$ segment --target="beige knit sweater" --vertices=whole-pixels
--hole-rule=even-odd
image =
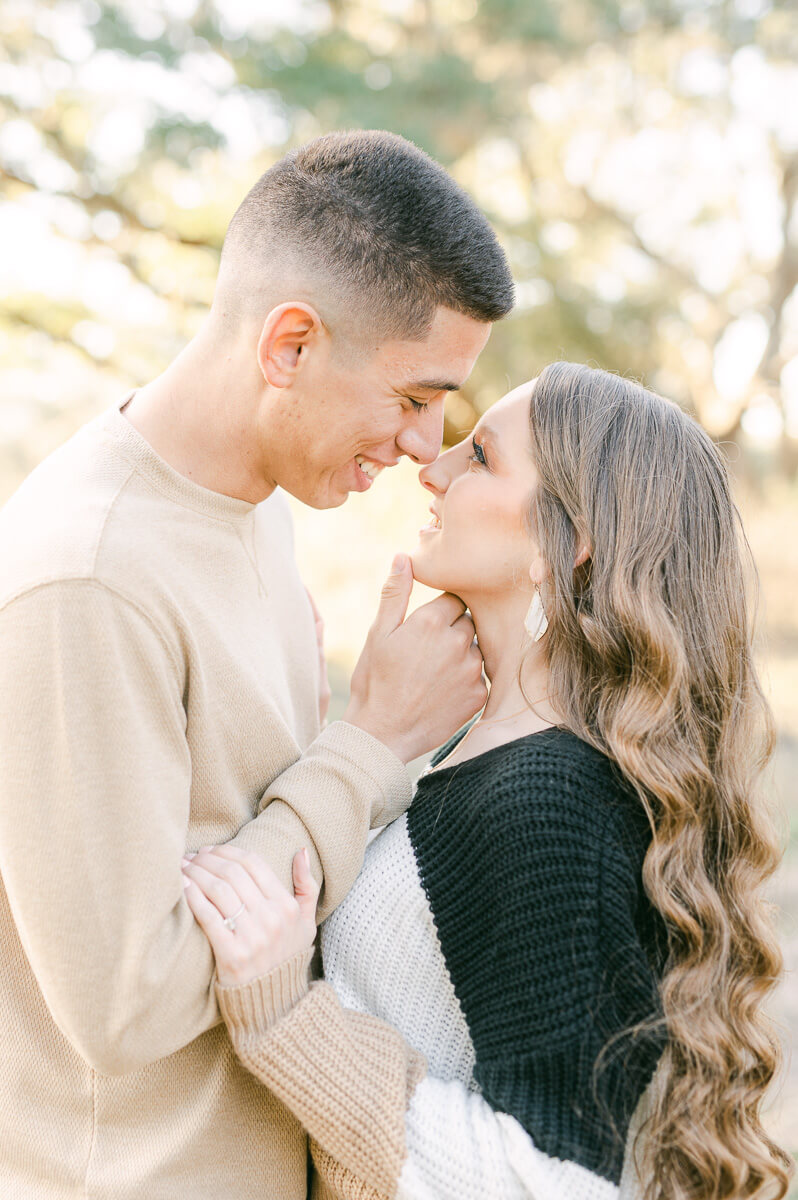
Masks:
[[[312,611],[294,565],[289,514],[279,493],[257,506],[208,491],[177,474],[155,454],[116,407],[87,426],[36,470],[0,513],[0,935],[0,1196],[7,1200],[305,1200],[307,1138],[298,1119],[248,1073],[235,1057],[217,1007],[212,952],[184,899],[180,861],[183,850],[230,840],[262,853],[288,884],[294,850],[308,844],[315,872],[323,865],[322,916],[334,909],[357,875],[370,826],[391,821],[411,800],[407,772],[390,751],[361,731],[339,721],[320,734],[317,713],[317,659]]]

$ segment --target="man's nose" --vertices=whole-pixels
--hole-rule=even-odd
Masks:
[[[403,428],[396,439],[397,445],[401,451],[415,462],[422,465],[434,462],[440,452],[443,438],[444,418],[443,401],[436,404],[431,404],[424,412],[412,414],[414,419]]]

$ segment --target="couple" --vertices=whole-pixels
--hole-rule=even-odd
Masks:
[[[466,440],[440,456],[444,394],[461,386],[513,294],[507,264],[484,217],[439,166],[395,135],[376,132],[325,136],[280,160],[252,189],[230,223],[210,318],[168,371],[92,422],[38,468],[0,514],[0,916],[5,960],[0,989],[0,1194],[9,1200],[289,1200],[346,1198],[596,1200],[783,1196],[789,1160],[762,1132],[757,1115],[779,1054],[758,1010],[780,964],[757,890],[778,859],[774,835],[751,790],[769,747],[769,718],[752,663],[738,522],[722,462],[707,435],[675,406],[629,381],[568,364],[555,364],[493,406]],[[411,557],[397,559],[354,676],[346,718],[323,729],[316,612],[297,574],[283,489],[318,509],[338,505],[404,454],[420,463],[433,514]],[[413,576],[445,593],[404,619]],[[440,746],[412,796],[405,762]],[[318,921],[324,978],[310,967]]]

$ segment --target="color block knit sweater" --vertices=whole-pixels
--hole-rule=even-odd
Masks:
[[[246,987],[216,989],[241,1060],[297,1115],[313,1137],[316,1197],[398,1197],[402,1200],[613,1200],[637,1194],[636,1175],[624,1145],[634,1112],[652,1078],[663,1044],[659,1036],[616,1036],[657,1011],[664,946],[661,924],[642,891],[641,868],[649,839],[647,820],[608,759],[565,730],[554,728],[502,745],[468,761],[422,775],[411,810],[373,840],[355,888],[322,928],[325,981],[308,986],[302,957]]]

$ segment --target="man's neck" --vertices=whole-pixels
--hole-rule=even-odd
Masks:
[[[198,485],[254,504],[268,497],[275,485],[264,479],[257,428],[259,374],[252,374],[252,361],[237,362],[234,355],[221,353],[208,333],[201,331],[160,376],[135,392],[122,411],[125,418],[172,468]]]

